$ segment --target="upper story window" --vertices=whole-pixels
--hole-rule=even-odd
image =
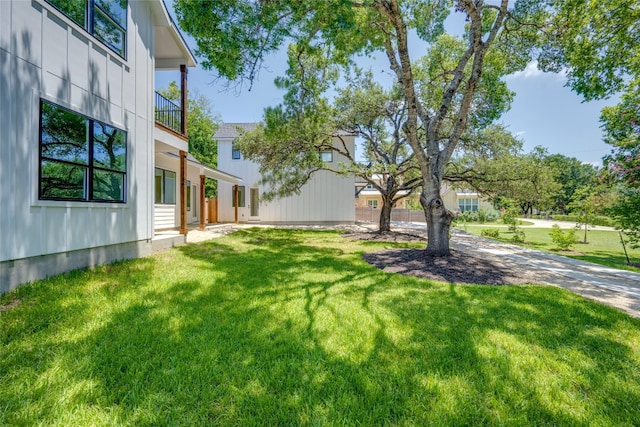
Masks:
[[[232,142],[232,159],[239,159],[241,158],[241,154],[239,149],[236,146],[236,141]]]
[[[321,161],[326,162],[328,163],[333,161],[333,151],[328,150],[326,151],[321,151],[320,154]]]
[[[127,0],[46,0],[57,9],[97,38],[120,56],[126,58],[127,6]]]
[[[96,120],[84,116],[67,109],[42,100],[41,105],[39,189],[39,199],[109,202],[125,202],[127,136],[126,132]]]

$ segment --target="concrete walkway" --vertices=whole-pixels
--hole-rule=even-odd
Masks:
[[[558,221],[540,219],[524,218],[520,218],[520,220],[526,222],[533,223],[533,225],[526,225],[520,226],[524,229],[529,228],[552,228],[553,225],[556,224],[562,229],[567,229],[576,228],[576,222]],[[599,226],[589,226],[589,230],[615,230],[613,227]],[[583,229],[582,226],[579,227]]]

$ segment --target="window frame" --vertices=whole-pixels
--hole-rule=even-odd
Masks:
[[[100,4],[100,0],[84,0],[84,18],[82,23],[76,21],[69,11],[65,11],[53,0],[44,0],[50,5],[97,40],[103,45],[120,57],[126,60],[128,51],[127,47],[128,31],[127,27],[129,11],[128,13],[129,0],[123,0],[125,3],[124,10],[124,16],[120,19],[116,18]],[[116,32],[121,33],[122,48],[121,50],[109,42],[101,33],[95,29],[101,26],[96,25],[96,16],[102,16],[104,22],[114,27]],[[117,2],[121,0],[114,0]]]
[[[458,209],[462,212],[466,212],[468,211],[473,212],[477,212],[479,209],[479,197],[459,197],[458,200]]]
[[[177,181],[177,173],[174,171],[158,167],[154,167],[154,204],[173,205],[177,205],[177,199],[176,195],[178,182]],[[172,193],[167,193],[167,173],[173,174],[173,183],[172,185],[173,189]],[[160,201],[157,200],[157,193],[158,189],[156,187],[157,183],[155,177],[157,177],[160,176]],[[167,194],[172,194],[172,201],[167,202]],[[159,170],[162,174],[160,175],[156,174]]]
[[[239,149],[235,148],[236,146],[236,141],[232,141],[231,154],[233,155],[231,156],[232,160],[240,160],[241,158],[241,153]]]
[[[38,200],[45,201],[64,201],[69,202],[92,203],[123,204],[127,203],[128,173],[128,132],[115,126],[80,113],[40,97],[39,108],[38,157]],[[78,161],[44,155],[43,134],[45,130],[44,123],[44,108],[45,104],[57,109],[65,111],[86,121],[86,163]],[[44,163],[50,163],[83,169],[82,195],[78,197],[47,196],[43,193]],[[106,126],[122,133],[124,153],[123,170],[112,167],[107,167],[96,163],[96,151],[95,128],[96,124]],[[111,174],[120,176],[120,199],[108,199],[96,197],[96,174]]]
[[[367,202],[368,207],[371,208],[376,209],[378,206],[378,200],[376,199],[368,199]]]
[[[239,184],[238,189],[238,205],[237,207],[240,208],[246,207],[246,190],[245,186],[240,186]],[[236,207],[236,200],[234,191],[233,190],[231,194],[232,196],[232,207]]]
[[[320,160],[323,162],[328,163],[332,163],[333,161],[333,150],[321,150],[320,153]],[[328,156],[328,160],[324,158],[326,157],[324,156]]]

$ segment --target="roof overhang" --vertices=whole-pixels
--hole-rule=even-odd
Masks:
[[[242,182],[242,178],[235,176],[230,174],[208,166],[200,162],[196,158],[189,154],[187,154],[187,163],[200,169],[201,174],[209,178],[223,181],[235,184],[238,184]],[[178,159],[180,158],[179,154],[172,152],[162,152],[167,156]]]
[[[150,5],[154,15],[155,35],[155,55],[156,70],[172,70],[179,69],[180,65],[184,64],[188,67],[195,67],[197,62],[174,21],[169,13],[167,8],[163,0],[153,0]]]

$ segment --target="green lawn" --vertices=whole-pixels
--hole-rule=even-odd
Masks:
[[[640,320],[557,288],[537,286],[475,286],[438,283],[381,272],[362,261],[361,253],[382,248],[389,244],[353,242],[334,233],[250,228],[206,243],[173,249],[150,258],[118,263],[89,272],[75,272],[25,286],[0,298],[0,425],[86,426],[151,425],[523,425],[637,425],[640,415]]]
[[[544,251],[551,252],[566,256],[616,268],[640,272],[640,268],[629,266],[617,231],[590,229],[587,235],[587,244],[582,243],[584,238],[584,229],[576,231],[576,236],[580,242],[575,245],[571,251],[557,251],[549,235],[550,229],[544,228],[531,228],[524,226],[518,228],[526,234],[524,246]],[[507,228],[494,225],[468,224],[459,228],[480,236],[483,229],[500,229],[500,241],[512,243],[513,233],[508,232]],[[627,251],[631,263],[640,263],[640,249],[631,249],[627,244]]]

